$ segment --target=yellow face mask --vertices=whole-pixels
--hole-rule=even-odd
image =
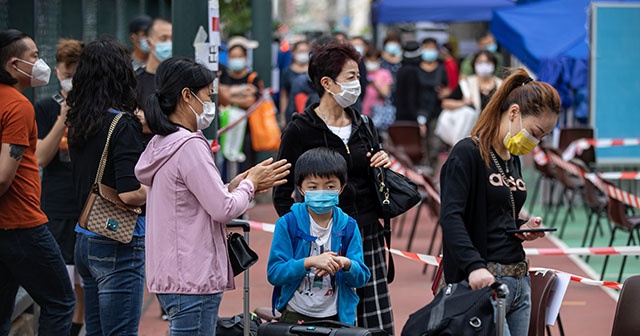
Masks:
[[[503,142],[507,150],[512,154],[518,156],[526,154],[532,151],[538,144],[540,140],[532,136],[527,130],[522,127],[522,117],[520,114],[520,122],[521,130],[514,136],[512,136],[511,129],[511,121],[509,124],[509,130],[504,139],[503,138]]]

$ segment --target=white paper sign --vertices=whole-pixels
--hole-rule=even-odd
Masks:
[[[545,320],[547,325],[555,325],[555,323],[567,289],[570,282],[570,275],[563,273],[556,273],[557,279],[553,288],[550,295],[549,306],[546,312]]]

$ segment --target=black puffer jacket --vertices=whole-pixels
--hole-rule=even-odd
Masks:
[[[370,175],[370,158],[366,157],[366,153],[370,150],[368,143],[368,132],[359,112],[352,108],[346,108],[345,110],[352,121],[352,131],[347,145],[327,127],[323,120],[314,112],[318,104],[313,104],[301,114],[296,114],[283,132],[282,139],[277,159],[287,159],[292,165],[287,183],[274,189],[273,198],[276,210],[280,216],[288,212],[294,201],[291,196],[295,188],[294,177],[295,163],[300,155],[310,149],[320,147],[327,147],[341,154],[346,160],[348,167],[348,179],[346,187],[340,196],[339,205],[344,212],[353,217],[359,217],[362,213],[376,212],[377,202],[373,181]]]

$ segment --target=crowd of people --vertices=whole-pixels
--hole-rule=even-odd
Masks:
[[[246,132],[243,150],[247,158],[236,177],[228,177],[216,166],[216,157],[202,131],[215,122],[218,109],[211,99],[215,78],[219,76],[219,105],[247,110],[259,100],[265,88],[259,74],[251,70],[249,54],[258,44],[243,37],[232,37],[227,44],[228,59],[217,75],[189,58],[172,57],[172,22],[140,15],[130,23],[131,51],[117,41],[105,39],[87,42],[61,38],[57,46],[55,72],[61,92],[32,104],[21,92],[48,83],[51,69],[39,56],[38,47],[31,37],[17,30],[0,31],[0,273],[0,335],[9,334],[14,298],[21,285],[41,307],[39,335],[77,335],[84,323],[87,335],[137,335],[145,283],[149,291],[157,295],[173,335],[214,334],[222,293],[235,287],[226,246],[225,223],[245,213],[256,195],[273,189],[273,205],[279,216],[269,257],[267,279],[278,291],[276,306],[285,322],[331,319],[395,333],[387,276],[384,235],[370,167],[391,167],[390,156],[383,150],[370,148],[369,134],[380,138],[393,121],[413,121],[420,126],[428,153],[426,165],[437,171],[443,143],[433,134],[440,112],[470,105],[480,116],[470,136],[455,145],[443,166],[441,176],[445,282],[468,280],[474,290],[500,279],[511,287],[507,320],[512,335],[525,335],[530,304],[528,275],[508,273],[509,266],[526,262],[521,242],[542,237],[544,233],[504,234],[507,229],[541,226],[541,218],[521,222],[517,216],[526,196],[519,159],[554,128],[560,108],[557,92],[548,84],[534,81],[521,69],[502,79],[496,76],[503,62],[489,33],[478,36],[479,51],[462,61],[460,74],[454,56],[434,39],[403,41],[398,34],[389,33],[380,49],[359,36],[348,39],[342,34],[293,44],[292,61],[282,73],[278,107],[283,136],[276,157],[261,161],[251,146],[251,131]],[[141,207],[131,242],[123,243],[90,231],[76,223],[96,182],[114,189],[124,205]],[[103,149],[109,144],[103,173],[98,173]]]

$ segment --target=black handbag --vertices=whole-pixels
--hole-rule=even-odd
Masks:
[[[250,248],[243,235],[236,232],[228,233],[227,240],[228,253],[234,276],[236,276],[248,269],[259,260],[257,253]]]
[[[244,314],[239,314],[231,317],[222,317],[218,318],[216,326],[216,336],[244,336]],[[262,324],[262,320],[255,314],[251,313],[250,316],[249,326],[250,328],[249,335],[254,336],[258,335],[258,327]]]
[[[390,220],[395,217],[407,211],[417,204],[421,201],[421,196],[415,183],[406,177],[387,168],[379,167],[373,167],[372,172],[377,197],[379,205],[378,210],[378,214],[384,219],[384,236],[388,248],[391,248],[391,233]],[[361,115],[363,121],[367,132],[368,137],[367,141],[373,153],[383,149],[377,137],[372,130],[373,126],[366,115]],[[395,276],[395,269],[392,254],[389,252],[387,276],[387,282],[392,283]]]
[[[438,335],[472,336],[496,335],[496,330],[492,300],[493,291],[499,283],[477,290],[472,290],[466,280],[459,283],[446,285],[435,297],[432,302],[410,315],[408,320],[402,330],[401,336],[427,336]]]

